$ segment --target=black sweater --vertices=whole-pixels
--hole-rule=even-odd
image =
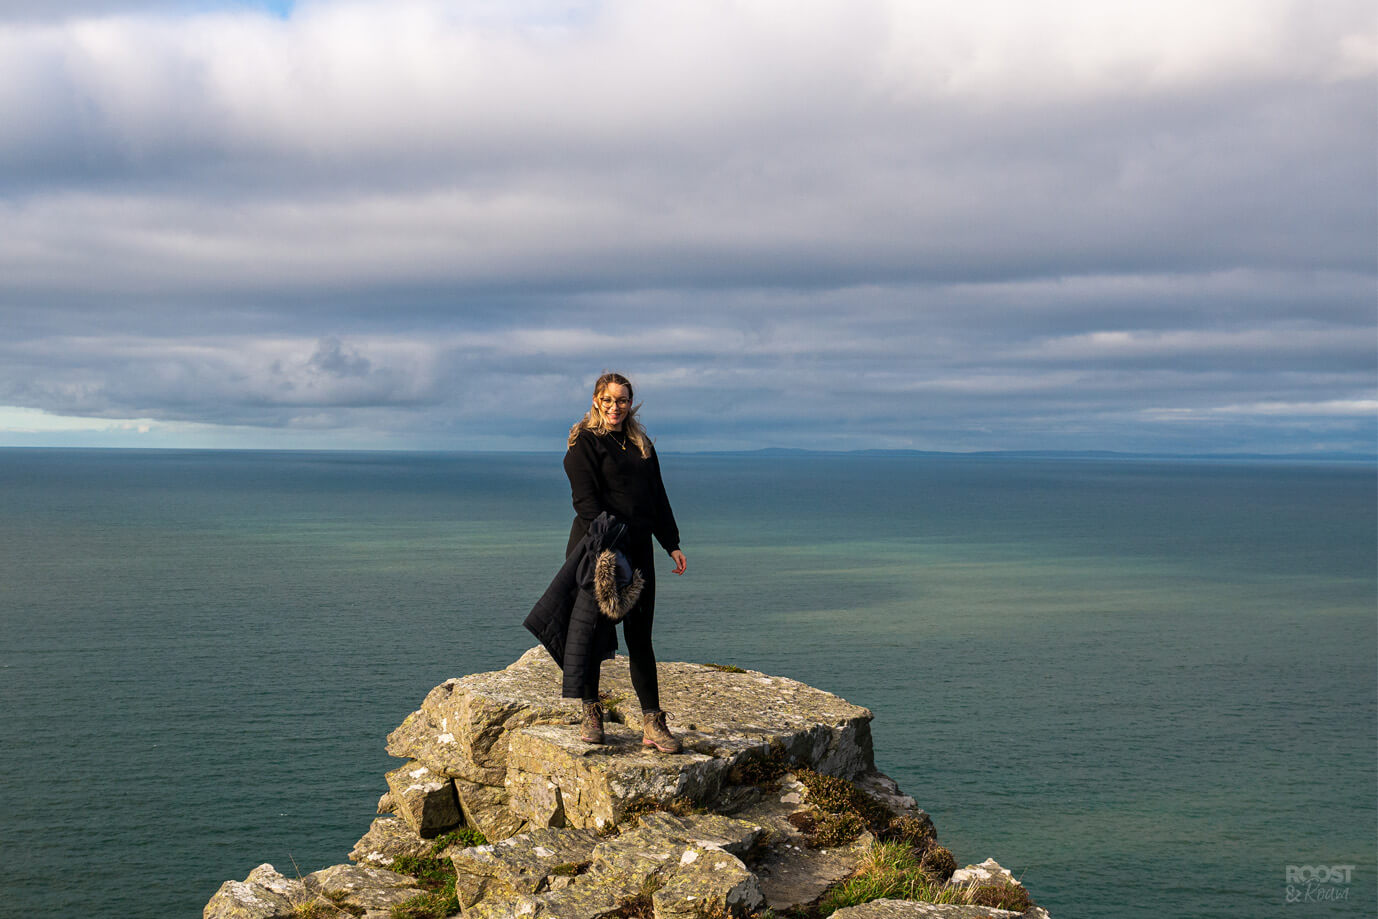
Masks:
[[[652,447],[650,457],[643,458],[635,444],[626,441],[624,450],[622,434],[597,435],[584,429],[566,453],[563,465],[571,485],[573,505],[577,515],[572,527],[569,546],[576,545],[596,517],[604,510],[630,525],[633,539],[639,541],[653,535],[667,553],[679,549],[679,532],[663,485],[658,459]]]

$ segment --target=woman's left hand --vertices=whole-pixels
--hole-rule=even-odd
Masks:
[[[675,563],[675,567],[672,572],[677,575],[681,575],[685,572],[687,565],[687,559],[682,551],[677,549],[670,553],[670,554]]]

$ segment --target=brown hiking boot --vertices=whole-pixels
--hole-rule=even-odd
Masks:
[[[682,744],[668,729],[666,722],[667,715],[662,711],[643,712],[643,745],[652,746],[660,752],[675,754],[682,752]]]
[[[583,702],[583,715],[581,725],[581,741],[592,744],[604,744],[603,717],[603,708],[600,702]]]

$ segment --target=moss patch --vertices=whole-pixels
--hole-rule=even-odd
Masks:
[[[921,817],[910,814],[892,819],[880,835],[883,840],[901,842],[920,852],[924,852],[937,842],[932,820],[926,816]]]
[[[773,783],[790,770],[790,763],[783,745],[774,742],[764,752],[755,752],[747,755],[734,765],[727,778],[732,784],[761,786]]]
[[[967,891],[969,901],[974,904],[1019,912],[1023,912],[1034,905],[1026,890],[1022,886],[1011,884],[986,884],[971,886]]]
[[[844,845],[858,838],[866,828],[864,821],[854,813],[843,813],[839,814],[825,814],[815,823],[809,841],[814,848],[831,848]]]
[[[920,866],[928,875],[944,883],[950,879],[957,867],[955,859],[951,852],[944,847],[935,844],[930,846],[922,855]]]
[[[605,835],[614,835],[622,829],[636,827],[639,823],[639,818],[646,814],[657,812],[665,812],[680,816],[707,813],[706,809],[686,797],[681,796],[666,802],[643,798],[637,800],[628,805],[623,819],[613,832]],[[601,829],[599,835],[604,835]]]
[[[578,863],[565,863],[554,866],[551,870],[552,875],[566,877],[575,877],[586,873],[592,864],[589,860]]]
[[[877,837],[883,836],[893,819],[891,813],[880,801],[859,789],[850,781],[833,776],[823,775],[809,769],[796,769],[793,774],[808,790],[808,802],[812,809],[810,825],[806,825],[800,820],[791,817],[792,822],[806,834],[810,845],[816,848],[834,847],[852,841],[868,830]]]

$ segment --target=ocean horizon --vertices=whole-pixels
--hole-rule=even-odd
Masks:
[[[659,572],[656,647],[661,660],[714,661],[799,679],[872,709],[877,763],[927,810],[960,865],[996,857],[1056,916],[1371,916],[1378,907],[1378,495],[1370,457],[766,451],[661,454],[690,566],[683,579]],[[560,564],[572,510],[558,454],[360,451],[148,450],[0,447],[0,682],[13,739],[0,753],[7,874],[0,915],[195,915],[221,884],[269,861],[290,877],[341,862],[369,825],[390,759],[383,738],[445,678],[504,667],[534,643],[520,622]],[[1351,865],[1350,880],[1309,901],[1290,867]]]

